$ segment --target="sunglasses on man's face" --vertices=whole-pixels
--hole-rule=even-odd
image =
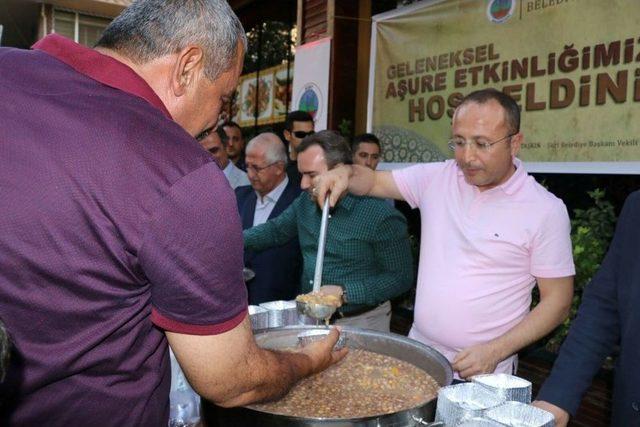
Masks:
[[[296,131],[292,132],[295,137],[299,139],[302,139],[306,137],[315,133],[313,130],[307,132],[303,131]]]

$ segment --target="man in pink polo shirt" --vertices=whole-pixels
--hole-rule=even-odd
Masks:
[[[357,166],[343,166],[317,178],[315,183],[320,203],[329,189],[332,205],[343,192],[404,200],[421,211],[422,235],[414,323],[409,336],[436,348],[451,361],[457,377],[466,378],[476,374],[496,372],[515,373],[518,351],[549,333],[567,317],[572,299],[574,269],[570,236],[570,223],[564,204],[527,174],[517,155],[524,137],[519,131],[520,113],[517,104],[507,95],[490,88],[469,94],[455,111],[452,124],[452,138],[449,143],[456,159],[440,163],[422,164],[391,172],[380,172]],[[541,302],[530,312],[531,292],[537,282]]]

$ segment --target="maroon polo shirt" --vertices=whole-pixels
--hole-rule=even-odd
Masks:
[[[6,402],[0,411],[0,424],[20,426],[138,426],[167,425],[170,367],[164,330],[187,334],[216,334],[235,328],[246,315],[247,296],[242,277],[242,235],[234,195],[221,171],[199,144],[174,121],[156,94],[132,69],[109,57],[55,35],[38,42],[31,51],[0,48],[0,313],[16,345],[9,375],[0,392]]]

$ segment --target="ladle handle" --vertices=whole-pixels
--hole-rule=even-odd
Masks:
[[[326,238],[328,221],[329,211],[329,192],[325,196],[325,200],[323,205],[320,229],[316,262],[313,283],[313,292],[317,292],[321,286]]]

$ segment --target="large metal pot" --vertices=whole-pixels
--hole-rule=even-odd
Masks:
[[[219,410],[219,421],[221,426],[258,426],[262,427],[281,426],[305,426],[340,427],[355,426],[362,427],[385,426],[404,427],[425,425],[435,417],[436,398],[424,404],[404,411],[391,414],[363,418],[347,419],[307,418],[285,416],[265,412],[249,407]],[[341,327],[346,347],[364,349],[393,357],[411,363],[427,372],[442,386],[451,384],[453,375],[451,366],[445,357],[432,348],[400,335],[348,327]],[[299,334],[315,329],[322,329],[322,327],[306,326],[289,326],[281,328],[264,330],[255,332],[256,340],[261,347],[275,349],[296,347]],[[318,399],[331,398],[331,396],[318,396]]]

